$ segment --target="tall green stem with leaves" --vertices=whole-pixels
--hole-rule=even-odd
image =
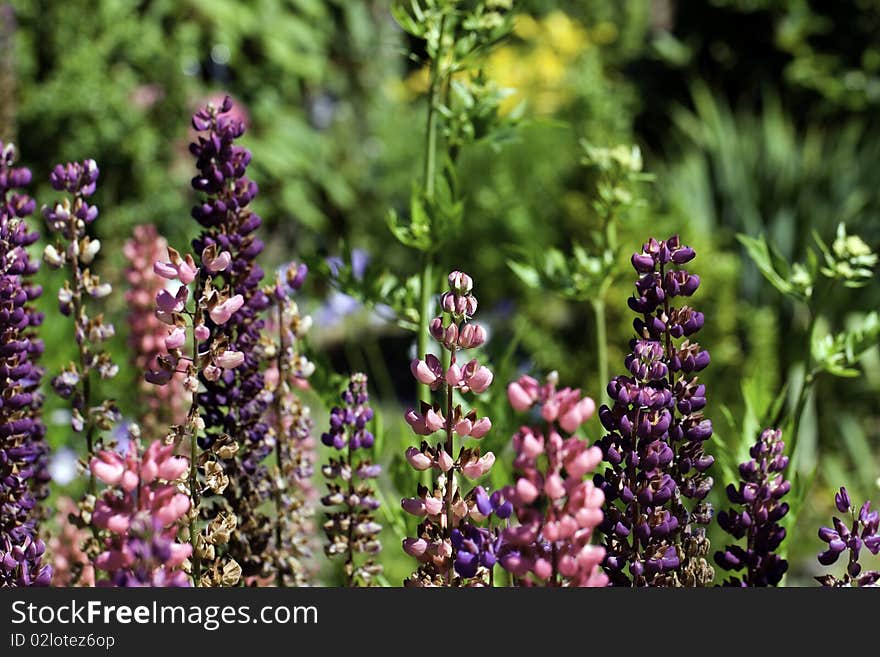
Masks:
[[[442,73],[444,36],[447,14],[442,14],[437,31],[435,53],[430,64],[430,82],[428,95],[424,161],[423,182],[425,204],[429,206],[433,203],[435,188],[438,135],[438,107],[443,86]],[[427,327],[431,314],[431,304],[434,284],[433,277],[434,255],[433,250],[426,250],[423,254],[419,289],[420,293],[419,318],[417,333],[418,353],[425,353],[428,345],[428,334]],[[417,382],[417,397],[422,401],[429,401],[431,392],[428,387]]]
[[[808,314],[803,361],[803,377],[798,385],[798,392],[790,405],[781,404],[772,426],[791,426],[789,448],[795,472],[804,471],[803,454],[798,449],[803,419],[811,392],[820,374],[824,372],[835,376],[852,377],[861,374],[856,366],[860,358],[880,338],[880,316],[875,312],[863,315],[843,331],[818,337],[819,327],[833,324],[824,305],[837,288],[860,288],[872,280],[878,259],[865,242],[855,235],[847,235],[845,224],[839,224],[834,242],[828,246],[818,234],[814,234],[817,251],[807,248],[805,262],[788,263],[763,237],[738,236],[739,240],[761,273],[777,290],[797,303]]]
[[[868,349],[876,345],[880,334],[880,315],[876,311],[850,317],[849,326],[836,333],[828,331],[834,318],[826,311],[825,301],[840,288],[861,288],[873,279],[878,258],[860,237],[846,234],[845,225],[839,224],[834,242],[829,246],[814,232],[814,238],[818,251],[808,248],[805,262],[788,262],[761,236],[738,235],[739,240],[758,269],[773,287],[804,309],[808,315],[805,337],[806,348],[802,359],[803,375],[797,386],[798,393],[787,403],[778,398],[778,406],[771,426],[779,428],[789,427],[789,452],[792,463],[792,496],[787,523],[795,523],[813,478],[818,455],[806,456],[801,436],[804,418],[811,393],[820,375],[824,373],[844,377],[859,376],[858,362]],[[795,382],[788,381],[782,390],[791,390]],[[824,336],[818,337],[822,326],[826,332]]]
[[[605,387],[609,379],[606,304],[606,297],[616,275],[620,251],[618,241],[618,224],[634,210],[645,204],[639,195],[639,184],[651,180],[651,176],[642,172],[642,161],[639,149],[634,146],[596,147],[582,141],[584,153],[582,161],[586,169],[586,189],[591,197],[594,216],[599,225],[591,234],[591,243],[587,248],[575,242],[570,255],[552,247],[536,254],[523,253],[524,258],[508,262],[511,269],[528,285],[536,289],[549,290],[566,299],[581,302],[588,301],[592,312],[592,335],[597,364],[596,395],[608,402]]]

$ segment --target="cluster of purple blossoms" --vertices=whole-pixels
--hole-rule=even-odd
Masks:
[[[877,586],[880,581],[880,570],[864,571],[859,561],[862,548],[866,549],[873,555],[880,553],[880,511],[871,509],[871,504],[868,500],[857,510],[853,504],[849,494],[845,487],[841,487],[835,498],[835,506],[839,512],[850,516],[849,524],[837,517],[833,517],[833,528],[823,527],[818,530],[819,539],[828,544],[827,549],[818,555],[818,561],[824,566],[834,565],[843,553],[848,553],[848,562],[842,578],[837,578],[831,574],[815,577],[825,587],[856,587]]]
[[[271,524],[258,508],[272,493],[264,460],[273,450],[264,416],[272,396],[266,389],[258,348],[264,321],[260,316],[271,302],[260,285],[265,272],[254,262],[265,246],[255,233],[263,220],[248,207],[258,192],[256,184],[246,176],[251,153],[234,142],[245,132],[244,123],[234,115],[231,98],[225,97],[218,107],[211,103],[193,115],[192,124],[200,136],[190,146],[199,173],[192,179],[192,188],[205,195],[192,211],[193,216],[204,229],[192,243],[197,254],[212,246],[231,255],[231,265],[222,273],[222,283],[244,302],[225,325],[207,324],[214,340],[219,332],[228,340],[230,348],[245,355],[243,363],[213,380],[202,377],[204,391],[199,394],[199,404],[205,424],[205,433],[199,439],[202,449],[210,448],[224,435],[234,436],[240,443],[238,451],[224,466],[231,483],[224,492],[227,504],[240,524],[229,545],[229,553],[241,566],[245,575],[259,575],[262,570],[262,553],[266,550],[271,533],[259,530]]]
[[[625,363],[631,375],[615,377],[606,388],[613,406],[602,406],[598,415],[608,433],[598,441],[608,467],[594,479],[605,495],[605,518],[599,529],[605,536],[606,557],[604,567],[614,585],[635,586],[703,586],[711,581],[715,573],[706,560],[709,546],[703,526],[711,521],[712,507],[704,501],[714,483],[707,473],[715,459],[704,452],[704,444],[712,435],[712,423],[703,416],[707,392],[695,375],[709,364],[709,355],[691,337],[703,327],[704,316],[687,305],[672,307],[675,297],[691,297],[699,287],[700,278],[681,267],[695,257],[694,250],[682,244],[676,235],[665,241],[649,240],[631,261],[639,275],[635,295],[628,300],[631,309],[642,316],[634,320],[635,336]]]
[[[729,501],[738,508],[719,512],[717,518],[719,525],[736,539],[746,538],[746,546],[733,545],[715,553],[715,562],[726,571],[746,571],[741,577],[730,577],[724,585],[747,587],[777,586],[788,569],[787,561],[775,553],[786,536],[786,531],[779,523],[788,512],[790,506],[781,500],[792,487],[782,474],[790,460],[785,454],[781,431],[767,428],[750,450],[751,459],[738,466],[742,480],[738,486],[729,484],[726,491]]]
[[[30,184],[31,174],[27,168],[14,168],[15,150],[11,144],[0,143],[0,192],[2,199],[0,210],[0,586],[44,586],[49,584],[52,576],[51,567],[42,563],[45,545],[38,535],[38,523],[41,518],[38,500],[45,497],[47,484],[45,428],[40,419],[42,400],[39,389],[42,372],[36,361],[43,352],[43,343],[35,337],[32,329],[42,323],[42,315],[36,312],[31,304],[41,294],[41,288],[27,280],[38,269],[39,263],[30,259],[26,249],[38,239],[38,233],[29,231],[24,221],[35,209],[35,201],[15,189]]]
[[[374,437],[367,427],[373,416],[367,390],[367,376],[357,373],[352,375],[348,386],[342,395],[343,406],[331,409],[329,431],[321,436],[321,443],[344,453],[340,458],[331,457],[321,470],[328,483],[328,492],[321,500],[329,508],[324,528],[328,540],[325,551],[328,556],[345,555],[343,568],[346,586],[370,586],[383,568],[373,560],[382,548],[377,536],[382,528],[372,515],[380,506],[371,482],[382,472],[380,466],[372,463],[369,457],[354,459],[358,449],[369,450],[374,445]],[[356,555],[368,555],[364,562],[357,559]]]

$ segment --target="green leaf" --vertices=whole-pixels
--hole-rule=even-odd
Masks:
[[[541,285],[541,279],[538,271],[534,268],[526,264],[510,259],[506,261],[508,266],[521,281],[530,288],[538,289]]]
[[[752,260],[767,280],[781,293],[791,296],[794,291],[794,287],[787,279],[789,272],[785,271],[785,277],[776,270],[777,259],[773,255],[764,237],[754,238],[738,233],[737,238],[744,247]]]
[[[426,34],[427,30],[426,26],[424,22],[425,16],[416,0],[396,0],[392,3],[390,11],[393,17],[403,30],[410,34],[419,38],[424,38]],[[407,10],[407,6],[413,11],[411,15]]]

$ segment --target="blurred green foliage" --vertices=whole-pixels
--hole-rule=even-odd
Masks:
[[[880,239],[880,140],[872,114],[880,100],[880,55],[874,37],[880,24],[880,4],[870,1],[822,3],[805,0],[519,0],[511,37],[482,55],[486,81],[504,92],[498,112],[517,121],[499,140],[471,142],[457,153],[455,179],[462,231],[436,255],[439,272],[459,267],[473,275],[491,338],[484,349],[496,372],[496,382],[485,402],[495,427],[485,446],[500,455],[493,475],[504,481],[508,435],[516,428],[503,389],[520,371],[559,371],[561,383],[580,387],[598,399],[594,326],[585,288],[568,300],[522,283],[507,263],[522,253],[577,255],[577,244],[590,246],[600,226],[594,171],[582,164],[582,139],[597,149],[636,144],[654,183],[640,186],[643,201],[620,223],[614,259],[601,265],[616,272],[606,294],[610,372],[620,372],[632,330],[626,301],[634,281],[627,257],[648,237],[678,233],[699,252],[694,267],[704,281],[694,303],[707,316],[701,342],[713,355],[705,375],[719,458],[715,503],[749,442],[782,402],[793,400],[811,347],[817,361],[849,370],[856,341],[863,354],[851,378],[819,377],[804,412],[803,437],[819,467],[816,482],[791,537],[792,581],[803,582],[815,569],[815,525],[831,513],[829,489],[847,483],[856,498],[879,497],[875,482],[880,474],[880,360],[875,329],[880,297],[876,274],[860,288],[839,287],[823,301],[822,320],[813,328],[803,300],[785,297],[765,279],[736,236],[765,239],[791,268],[786,284],[799,285],[795,262],[826,268],[841,222],[876,252]],[[35,175],[37,199],[48,202],[47,172],[57,161],[95,157],[102,171],[97,200],[103,213],[94,227],[105,245],[95,269],[121,287],[121,244],[136,223],[152,222],[180,249],[192,236],[188,115],[204,99],[229,91],[246,114],[249,129],[243,142],[254,151],[252,174],[261,189],[255,208],[264,218],[265,270],[292,259],[352,258],[352,248],[371,256],[365,277],[342,268],[362,296],[412,308],[419,290],[399,285],[420,272],[419,260],[394,239],[385,220],[389,209],[411,217],[412,185],[422,167],[425,105],[424,43],[396,27],[386,0],[15,0],[14,81],[0,73],[0,84],[15,101],[14,125],[4,126]],[[385,495],[392,506],[413,484],[400,456],[411,437],[399,414],[413,400],[409,364],[414,336],[364,309],[343,318],[327,311],[330,269],[320,265],[306,287],[317,324],[313,344],[324,370],[367,369],[381,399]],[[70,358],[70,327],[58,318],[53,295],[59,281],[44,274],[48,370],[53,373]],[[389,579],[396,585],[410,565],[389,533],[384,557]],[[120,330],[114,353],[125,364],[124,307],[120,289],[106,307]],[[139,408],[133,385],[113,390],[128,415]],[[333,398],[335,379],[326,373],[316,383],[325,399]],[[60,424],[49,433],[55,446],[66,443]],[[119,376],[130,383],[141,375],[128,368]],[[399,522],[396,506],[385,524]],[[413,317],[396,317],[409,330]]]

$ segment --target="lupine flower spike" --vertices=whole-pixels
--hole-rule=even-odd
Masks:
[[[315,368],[302,351],[302,341],[311,326],[311,316],[302,315],[292,295],[301,288],[308,270],[304,264],[291,264],[281,269],[272,289],[268,291],[275,304],[275,317],[273,331],[278,337],[274,340],[265,332],[263,338],[264,359],[274,364],[265,373],[266,384],[274,396],[267,423],[275,443],[277,469],[273,468],[271,475],[276,510],[271,556],[275,571],[275,583],[280,586],[306,586],[314,574],[313,546],[315,539],[313,515],[317,492],[312,481],[315,458],[314,424],[309,407],[303,403],[297,392],[308,387],[308,380]]]
[[[473,559],[467,559],[463,569],[456,571],[456,564],[462,564],[461,551],[463,546],[473,554],[478,545],[476,533],[465,521],[475,506],[474,489],[464,495],[458,484],[458,473],[476,482],[489,472],[496,458],[492,451],[482,455],[479,448],[462,446],[456,455],[455,436],[462,440],[483,438],[491,428],[491,420],[455,403],[454,393],[479,395],[487,390],[493,379],[493,373],[475,359],[463,363],[459,361],[460,352],[478,347],[485,342],[486,334],[481,326],[471,321],[477,309],[477,298],[472,294],[473,280],[466,274],[455,270],[448,276],[449,290],[442,295],[440,303],[442,314],[431,321],[428,331],[443,350],[449,351],[450,365],[444,369],[440,359],[429,353],[411,362],[411,370],[415,378],[433,391],[445,390],[445,405],[422,403],[418,410],[410,409],[404,417],[416,434],[428,438],[438,431],[444,432],[444,440],[436,445],[424,440],[419,447],[409,447],[405,457],[414,469],[421,471],[432,469],[440,472],[431,488],[420,486],[416,497],[402,500],[404,510],[422,519],[416,536],[404,540],[403,549],[420,562],[419,569],[405,584],[415,586],[446,586],[487,583],[490,576],[488,566],[472,571]]]
[[[730,577],[724,584],[730,586],[753,587],[776,586],[787,571],[788,562],[775,553],[787,534],[779,522],[788,513],[789,505],[781,501],[791,488],[783,473],[790,461],[785,454],[781,431],[767,428],[750,451],[751,459],[738,466],[742,480],[737,487],[731,483],[727,488],[728,500],[737,507],[718,513],[718,525],[736,539],[746,539],[745,546],[733,545],[715,553],[715,562],[726,571],[744,571],[742,575]]]
[[[52,269],[68,268],[70,277],[58,293],[59,309],[64,316],[72,316],[74,323],[74,337],[79,353],[78,362],[70,364],[52,380],[52,387],[59,396],[71,402],[71,428],[84,435],[89,458],[100,449],[102,432],[111,429],[119,419],[119,414],[112,399],[97,404],[93,397],[93,372],[106,381],[116,376],[118,368],[102,345],[116,334],[113,325],[105,322],[102,314],[90,316],[89,303],[91,299],[103,299],[111,294],[112,286],[91,272],[91,267],[100,250],[100,241],[89,236],[89,228],[98,216],[98,208],[87,201],[96,191],[99,170],[94,160],[89,159],[80,163],[74,162],[56,166],[49,177],[53,189],[68,194],[53,205],[45,205],[41,210],[55,241],[44,248],[43,259]],[[90,476],[90,493],[95,493],[95,478]]]
[[[40,419],[42,399],[39,389],[42,372],[36,361],[43,352],[43,344],[32,330],[41,323],[42,317],[31,304],[41,294],[41,288],[27,280],[38,270],[39,262],[31,259],[26,249],[38,239],[38,233],[29,231],[25,221],[35,208],[34,200],[15,189],[28,185],[32,181],[29,169],[14,167],[15,151],[13,145],[0,143],[0,277],[0,586],[44,586],[49,584],[52,574],[51,566],[43,563],[45,545],[38,535],[38,524],[42,516],[39,500],[45,497],[47,448],[44,438],[46,429]]]
[[[681,267],[695,257],[694,250],[682,244],[676,235],[665,241],[650,240],[631,259],[638,276],[635,295],[629,299],[629,307],[640,315],[634,321],[636,336],[631,342],[632,351],[624,360],[630,375],[614,377],[606,389],[614,405],[601,407],[599,417],[608,433],[598,442],[608,466],[595,480],[605,495],[604,519],[600,529],[605,536],[606,557],[604,567],[614,585],[637,586],[703,586],[711,582],[715,573],[705,558],[710,548],[702,526],[711,522],[712,508],[705,500],[712,486],[712,478],[706,474],[715,459],[704,452],[703,445],[712,436],[712,423],[702,415],[706,402],[706,388],[695,375],[709,365],[709,354],[691,338],[703,326],[704,316],[687,305],[673,307],[674,298],[694,295],[701,279]]]
[[[343,405],[332,409],[330,417],[330,430],[321,436],[322,444],[343,452],[340,458],[332,457],[321,470],[328,482],[328,493],[321,500],[329,509],[324,527],[328,542],[324,550],[329,557],[344,555],[343,569],[346,586],[370,586],[381,572],[381,566],[373,560],[382,548],[377,536],[382,528],[373,515],[379,504],[371,481],[380,475],[380,466],[372,463],[369,457],[358,457],[359,450],[371,450],[375,438],[368,428],[374,412],[368,405],[367,378],[363,373],[352,374],[348,387],[342,394]]]
[[[168,281],[154,271],[154,263],[168,261],[168,244],[153,225],[135,226],[132,237],[124,244],[123,251],[127,264],[125,276],[129,286],[125,294],[128,311],[127,320],[129,332],[128,342],[132,363],[137,373],[158,369],[157,356],[169,353],[165,343],[169,327],[155,315],[156,296],[166,288]],[[146,436],[153,438],[161,438],[169,424],[183,424],[186,414],[185,393],[182,374],[176,374],[163,386],[151,385],[139,376],[139,397],[142,402],[142,411],[138,422]]]
[[[95,527],[105,531],[101,552],[94,561],[95,569],[106,572],[109,577],[98,584],[125,587],[188,587],[191,581],[181,567],[191,554],[191,545],[175,541],[179,529],[190,508],[189,496],[178,491],[178,483],[190,468],[186,458],[174,456],[174,445],[164,445],[159,441],[153,441],[145,452],[141,452],[138,439],[132,436],[125,456],[104,449],[90,460],[90,469],[96,478],[108,486],[96,503],[92,521]]]
[[[543,386],[532,377],[524,376],[507,386],[508,399],[515,410],[522,412],[537,404],[541,406],[540,415],[546,423],[546,428],[522,426],[514,437],[516,483],[502,492],[513,506],[520,524],[504,529],[501,565],[518,578],[521,585],[594,587],[604,587],[609,579],[599,566],[605,555],[604,548],[590,544],[593,531],[602,519],[603,492],[585,477],[602,459],[601,450],[573,434],[595,413],[595,404],[590,397],[581,397],[580,390],[557,389],[557,376],[554,371]]]
[[[89,556],[83,549],[92,536],[91,532],[85,527],[81,527],[77,521],[80,511],[76,503],[70,497],[60,497],[56,502],[56,515],[54,521],[56,531],[52,533],[47,543],[48,551],[52,556],[52,586],[59,587],[81,586],[90,587],[95,586],[95,572]]]
[[[880,511],[871,509],[871,501],[866,501],[860,508],[856,509],[846,488],[842,486],[835,496],[835,505],[838,511],[850,517],[842,519],[834,516],[832,527],[821,527],[818,533],[820,539],[828,545],[827,549],[818,555],[818,562],[824,566],[834,565],[842,555],[846,554],[848,558],[842,578],[830,574],[815,577],[824,587],[872,587],[880,585],[880,571],[873,570],[865,571],[860,562],[862,548],[874,555],[880,554]]]
[[[269,546],[271,520],[260,508],[273,495],[264,461],[274,448],[267,438],[266,410],[271,403],[271,395],[266,388],[257,349],[264,324],[260,314],[269,307],[269,298],[260,286],[264,273],[254,260],[263,251],[263,242],[255,235],[263,220],[249,208],[258,191],[256,183],[246,176],[252,153],[234,142],[245,133],[245,127],[230,98],[226,96],[219,105],[209,103],[192,117],[192,125],[199,134],[189,149],[196,159],[197,174],[192,180],[192,187],[203,196],[191,213],[203,229],[193,243],[195,252],[203,255],[201,264],[229,289],[234,305],[218,306],[205,322],[215,340],[222,337],[243,360],[218,377],[202,376],[203,389],[199,400],[206,428],[200,440],[203,449],[212,449],[215,443],[232,435],[238,443],[239,450],[229,453],[222,466],[230,478],[223,492],[229,512],[240,523],[227,548],[230,557],[241,566],[246,577],[264,575],[263,553]]]
[[[184,424],[171,426],[171,442],[188,445],[190,452],[188,484],[192,503],[189,515],[189,529],[191,561],[190,572],[194,584],[198,586],[232,585],[238,581],[241,570],[236,561],[217,559],[216,549],[226,544],[236,524],[234,515],[222,511],[210,520],[201,532],[198,526],[201,498],[206,492],[223,493],[230,482],[222,463],[237,451],[238,444],[229,435],[210,441],[210,449],[199,453],[199,443],[205,429],[205,422],[201,406],[200,381],[216,381],[244,363],[244,353],[234,350],[223,332],[208,329],[208,321],[216,329],[228,322],[243,305],[242,296],[214,286],[214,277],[230,264],[229,254],[209,246],[201,255],[199,265],[191,255],[181,256],[175,249],[168,247],[168,261],[156,261],[153,266],[154,273],[169,284],[156,295],[155,315],[166,327],[163,353],[156,358],[156,367],[145,374],[146,382],[165,387],[181,376],[183,388],[190,394],[190,405]],[[203,561],[207,567],[202,571]]]

